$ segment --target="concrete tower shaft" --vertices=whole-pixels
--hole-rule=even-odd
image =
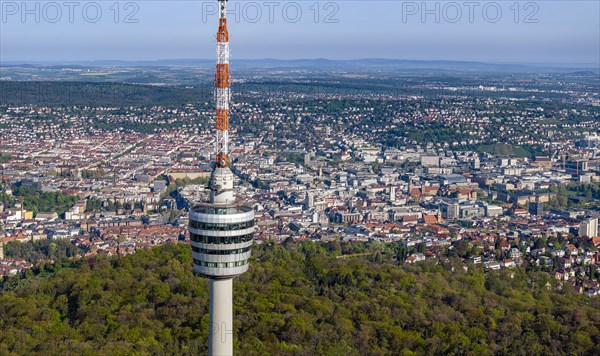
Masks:
[[[209,182],[210,196],[209,201],[197,204],[190,210],[189,221],[190,241],[195,272],[210,279],[209,355],[233,355],[232,293],[232,279],[247,271],[253,242],[254,226],[254,208],[245,205],[236,198],[234,188],[234,175],[229,166],[229,105],[230,95],[229,52],[229,36],[226,17],[226,0],[219,0],[219,26],[217,34],[217,61],[214,81],[216,108],[216,127],[215,164]]]

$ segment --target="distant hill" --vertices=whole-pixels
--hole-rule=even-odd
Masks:
[[[590,298],[570,291],[566,283],[562,293],[553,289],[557,281],[546,272],[526,272],[520,269],[485,272],[472,264],[466,272],[458,261],[455,270],[451,273],[451,261],[440,264],[425,261],[416,265],[396,266],[392,260],[400,254],[399,245],[371,245],[296,243],[290,242],[283,246],[264,245],[255,247],[249,271],[234,281],[234,351],[239,355],[313,355],[492,354],[542,355],[559,354],[600,355],[600,298]],[[41,267],[38,276],[5,280],[0,297],[0,355],[79,355],[206,354],[209,294],[207,280],[193,274],[190,245],[178,244],[158,247],[121,258],[99,256],[75,262],[73,268]],[[340,259],[334,257],[342,253],[365,252],[371,256]]]
[[[600,70],[592,65],[586,66],[577,65],[523,64],[507,64],[470,61],[430,60],[408,60],[375,58],[344,60],[333,60],[321,58],[313,59],[293,59],[289,60],[267,58],[263,59],[231,59],[234,66],[239,69],[298,69],[321,70],[354,70],[430,72],[439,73],[447,72],[487,74],[497,73],[504,74],[510,73],[521,74],[544,73],[575,73],[580,76],[586,73],[598,75]],[[214,68],[215,61],[211,59],[163,59],[165,60],[142,61],[103,60],[85,61],[62,61],[58,62],[38,61],[17,62],[13,61],[2,61],[1,65],[8,68],[16,66],[38,66],[42,65],[54,67],[61,66],[94,67],[167,67],[171,66],[209,68]]]
[[[151,83],[160,81],[158,77],[144,76],[137,80],[131,79],[132,83],[98,82],[49,81],[37,82],[33,81],[19,82],[0,81],[0,104],[21,104],[56,105],[143,105],[196,103],[211,100],[213,96],[212,86],[198,86],[194,87],[174,86],[138,85],[138,83]],[[26,95],[22,93],[35,93],[39,95]]]

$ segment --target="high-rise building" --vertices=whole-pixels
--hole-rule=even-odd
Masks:
[[[540,216],[543,215],[543,203],[541,202],[530,202],[529,205],[529,213],[532,215]]]
[[[306,194],[305,205],[305,207],[307,210],[314,207],[314,192],[310,191],[309,190]]]
[[[312,153],[308,152],[304,154],[304,165],[307,166],[310,164],[311,160],[311,154]]]
[[[579,230],[579,236],[592,238],[596,236],[599,236],[598,231],[598,218],[589,218],[584,220],[580,223]]]
[[[209,338],[209,355],[232,355],[233,349],[232,280],[247,271],[253,242],[254,224],[254,210],[234,195],[234,176],[230,168],[228,142],[230,89],[229,84],[229,40],[226,17],[226,0],[219,0],[219,27],[217,35],[217,62],[215,78],[216,113],[216,158],[209,183],[210,196],[208,201],[197,204],[190,210],[189,229],[194,269],[197,273],[210,279]]]
[[[452,220],[460,218],[460,214],[461,210],[460,205],[456,203],[445,202],[440,204],[439,208],[442,215],[446,220]]]

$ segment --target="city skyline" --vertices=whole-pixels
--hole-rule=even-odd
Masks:
[[[597,353],[599,332],[585,328],[600,319],[600,238],[597,234],[600,205],[600,103],[597,75],[586,71],[547,74],[439,75],[440,71],[309,71],[260,68],[237,77],[231,114],[230,157],[235,174],[225,174],[227,185],[254,210],[214,215],[196,202],[227,195],[206,187],[215,158],[215,105],[212,88],[213,69],[161,67],[119,68],[107,72],[122,82],[95,82],[95,68],[14,67],[14,79],[0,82],[3,94],[0,109],[0,167],[0,245],[4,244],[0,268],[3,307],[8,316],[0,334],[0,346],[20,354],[48,351],[157,354],[173,352],[205,355],[211,346],[232,346],[236,354],[269,354],[292,349],[309,354],[397,354],[404,349],[425,355],[432,350],[481,353],[483,343],[499,353],[558,352]],[[194,274],[233,276],[247,269],[239,278],[209,281]],[[65,80],[41,80],[37,73],[66,75]],[[191,85],[162,85],[174,76]],[[524,323],[513,334],[513,320],[544,321]],[[220,250],[214,236],[231,237]],[[521,311],[506,321],[505,314],[517,305]],[[557,346],[535,336],[552,334]],[[193,84],[201,74],[207,85]],[[564,315],[575,324],[564,325]]]

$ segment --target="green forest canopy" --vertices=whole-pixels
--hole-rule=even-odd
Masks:
[[[368,258],[335,259],[334,254],[351,252],[347,245],[336,243],[322,244],[289,242],[285,246],[268,244],[255,246],[249,272],[234,281],[234,349],[237,354],[262,355],[269,354],[306,355],[491,354],[600,354],[600,298],[590,298],[574,293],[567,288],[560,292],[546,287],[556,283],[547,273],[503,270],[487,274],[480,268],[472,266],[466,271],[428,262],[407,266],[394,266],[385,247],[374,243],[369,249],[376,252]],[[101,256],[79,261],[74,268],[63,268],[47,277],[39,275],[4,284],[5,291],[0,294],[0,354],[206,354],[208,327],[208,281],[192,273],[190,246],[183,244],[158,247],[120,258]]]

